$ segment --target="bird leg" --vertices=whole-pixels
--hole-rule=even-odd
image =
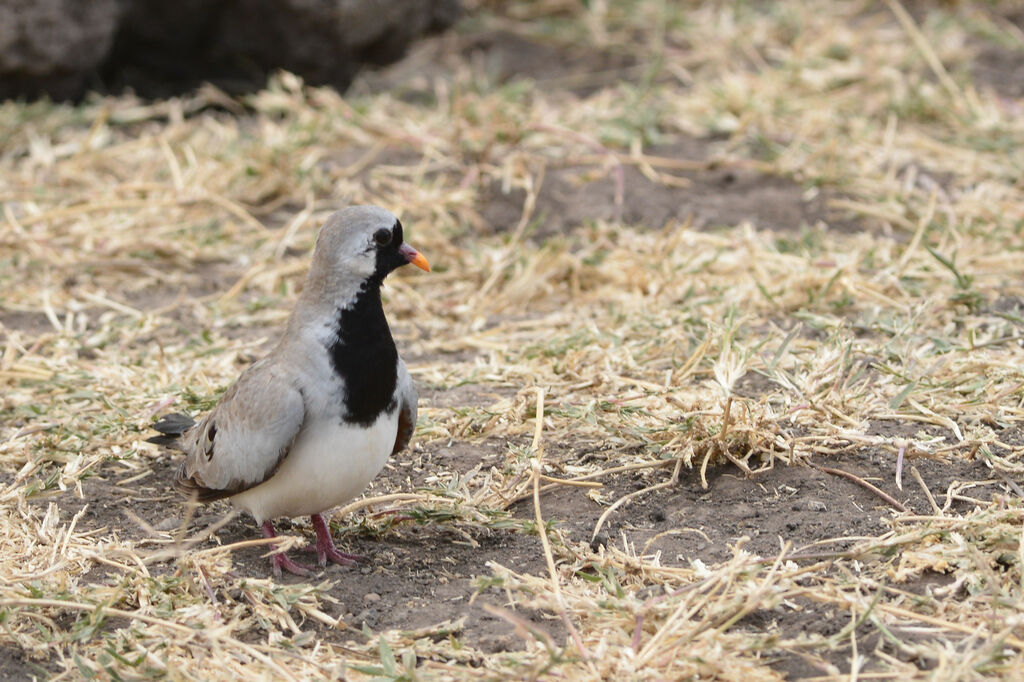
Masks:
[[[316,544],[307,549],[316,552],[320,566],[325,566],[328,559],[332,562],[341,565],[350,565],[367,558],[360,555],[350,554],[338,551],[332,540],[328,524],[323,515],[318,513],[310,516],[317,536]]]
[[[271,563],[274,576],[280,578],[282,574],[282,569],[299,576],[307,576],[311,574],[310,569],[297,563],[292,560],[282,551],[271,555]],[[261,530],[264,538],[271,538],[278,536],[271,521],[267,520],[261,526]]]

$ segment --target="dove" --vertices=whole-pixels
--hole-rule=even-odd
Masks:
[[[319,232],[305,284],[277,346],[243,372],[210,412],[197,421],[183,414],[170,414],[152,425],[160,434],[152,442],[174,444],[186,453],[174,480],[175,488],[202,503],[223,499],[252,515],[265,537],[276,537],[273,518],[310,516],[317,538],[313,550],[322,568],[328,561],[346,566],[361,557],[337,550],[323,513],[360,495],[391,457],[408,446],[417,421],[417,394],[410,375],[398,352],[382,307],[381,288],[387,275],[408,263],[430,272],[428,260],[404,241],[403,225],[391,212],[376,206],[349,206],[330,215]],[[311,571],[282,552],[272,555],[272,570],[277,577],[283,571],[308,576]]]

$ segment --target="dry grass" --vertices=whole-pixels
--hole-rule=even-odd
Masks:
[[[1020,29],[999,17],[998,7],[917,3],[913,17],[891,2],[769,3],[575,2],[554,0],[478,6],[459,32],[509,31],[546,45],[630,56],[634,63],[588,82],[562,75],[549,83],[496,82],[493,63],[452,50],[453,36],[419,47],[408,63],[362,79],[346,98],[282,75],[256,94],[234,102],[213,91],[159,104],[99,97],[80,105],[0,104],[0,506],[0,640],[47,676],[175,679],[373,677],[389,679],[558,676],[573,679],[779,679],[778,660],[801,660],[824,676],[856,679],[1018,677],[1024,660],[1022,455],[1024,307],[1023,104],[971,81],[970,64],[980,40],[1024,47]],[[410,241],[431,258],[433,276],[401,272],[387,288],[387,309],[419,386],[445,390],[472,385],[465,404],[421,407],[419,449],[497,439],[509,444],[504,463],[466,475],[439,470],[427,485],[377,504],[462,531],[502,526],[533,534],[547,568],[533,574],[493,562],[479,586],[504,591],[506,606],[490,608],[524,636],[525,650],[486,654],[460,641],[461,624],[365,633],[332,615],[331,581],[287,584],[234,570],[235,547],[209,543],[206,527],[147,529],[120,515],[92,528],[64,507],[94,479],[131,492],[168,455],[143,442],[151,418],[169,407],[204,410],[277,331],[300,285],[317,227],[330,210],[356,201],[383,204],[402,216]],[[614,518],[675,483],[682,471],[816,464],[866,451],[891,460],[891,475],[928,491],[932,514],[891,513],[891,531],[840,551],[782,545],[776,555],[757,556],[737,541],[727,562],[676,561],[623,538],[602,546],[567,537],[545,512],[545,490],[574,482]],[[687,191],[709,167],[795,180],[807,200],[829,202],[828,221],[772,232],[751,219],[704,226],[683,219],[648,225],[629,219],[633,169],[658,186]],[[612,219],[578,220],[548,239],[544,183],[605,181]],[[984,458],[1004,493],[973,498],[969,482],[943,491],[903,472],[905,457]],[[785,627],[786,613],[847,614],[839,632]],[[652,490],[625,500],[593,485],[639,470]],[[480,208],[495,195],[523,203],[509,224],[489,225]],[[666,158],[656,149],[702,138],[710,158]],[[557,639],[520,614],[531,609],[560,620],[567,634]],[[602,461],[576,462],[570,446],[597,442],[613,454]],[[906,582],[939,573],[951,580],[926,591],[904,589]],[[525,520],[503,511],[522,498],[535,505]],[[377,514],[357,521],[387,537],[389,525]],[[168,513],[177,514],[178,500],[158,485]],[[757,397],[737,389],[757,377]]]

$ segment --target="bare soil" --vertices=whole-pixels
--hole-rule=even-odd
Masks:
[[[689,566],[696,560],[711,565],[728,559],[737,545],[760,556],[775,556],[788,542],[794,555],[847,551],[860,537],[881,535],[890,529],[893,512],[881,498],[855,483],[811,467],[780,465],[750,478],[732,465],[711,468],[705,490],[697,470],[686,471],[675,486],[643,495],[615,512],[594,539],[591,534],[604,508],[579,489],[560,487],[542,496],[544,518],[561,530],[566,544],[631,546],[648,554],[659,553],[662,566]],[[485,605],[504,606],[501,590],[479,589],[478,579],[491,575],[490,561],[519,572],[543,576],[546,571],[538,537],[513,529],[455,530],[444,523],[398,522],[380,535],[355,529],[336,536],[340,549],[367,557],[365,562],[351,567],[329,566],[319,575],[335,582],[329,594],[339,601],[327,613],[351,626],[348,630],[330,630],[313,621],[306,624],[331,641],[362,640],[361,628],[411,630],[465,618],[460,637],[465,643],[487,653],[522,649],[524,642],[510,623],[487,611]],[[144,548],[152,535],[132,519],[133,514],[162,533],[179,529],[185,512],[170,484],[178,460],[171,452],[152,459],[152,474],[128,489],[97,478],[86,481],[82,500],[69,491],[56,499],[70,515],[87,505],[81,527],[135,540]],[[931,513],[927,497],[908,474],[915,465],[941,505],[943,492],[956,481],[988,481],[970,494],[984,500],[1000,490],[981,461],[907,459],[902,492],[895,485],[895,457],[866,449],[836,461],[820,460],[819,465],[836,467],[875,484],[916,513]],[[413,490],[436,470],[467,474],[475,467],[500,466],[508,451],[506,443],[492,440],[475,443],[437,444],[397,456],[374,483],[372,493]],[[804,610],[748,617],[747,624],[756,629],[764,617],[792,621],[776,624],[784,630],[834,634],[846,624],[848,615],[807,605]],[[601,491],[614,500],[668,478],[669,469],[612,476]],[[259,578],[270,573],[262,548],[248,548],[233,553],[235,572]],[[248,517],[236,516],[207,543],[228,544],[258,537],[258,530]],[[563,443],[547,446],[551,460],[571,463],[608,454]],[[541,613],[517,612],[558,642],[566,636],[561,622]],[[217,522],[231,510],[224,503],[202,509],[189,528],[190,534]],[[117,584],[124,576],[99,564],[82,580],[98,585]],[[278,522],[279,532],[313,538],[308,520]],[[774,665],[793,675],[812,674],[801,658],[782,658]],[[900,585],[912,592],[945,582],[943,574],[928,574],[916,583]],[[509,508],[512,517],[533,521],[533,504],[527,499]],[[174,561],[152,566],[154,576],[175,572]],[[842,667],[846,650],[834,651],[835,663]],[[951,508],[960,512],[970,504],[956,499]],[[306,579],[285,575],[283,583],[298,583]],[[217,594],[218,599],[233,600],[233,594]]]
[[[1024,96],[1024,45],[1013,46],[984,43],[977,46],[978,52],[971,72],[980,87],[992,88],[1001,96],[1008,99],[1016,99]],[[1024,11],[1015,11],[1004,16],[1005,21],[1014,26],[1020,31],[1024,31]]]

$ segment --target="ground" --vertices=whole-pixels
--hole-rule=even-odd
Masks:
[[[254,95],[231,99],[209,88],[183,99],[144,103],[125,93],[70,105],[7,102],[0,110],[0,492],[3,575],[0,586],[0,680],[57,677],[220,679],[230,677],[681,679],[1016,679],[1024,662],[1021,588],[1024,314],[1021,70],[1024,66],[1024,16],[1009,3],[694,3],[477,2],[455,31],[421,43],[398,65],[362,76],[344,97],[282,73]],[[272,578],[257,527],[223,502],[194,509],[170,487],[180,453],[145,442],[155,417],[176,410],[202,414],[244,368],[272,347],[300,288],[317,228],[333,209],[360,201],[381,204],[401,215],[409,242],[429,257],[434,273],[400,271],[387,282],[384,307],[420,394],[420,418],[412,449],[394,457],[361,500],[330,515],[338,545],[366,561],[301,577]],[[278,524],[297,546],[313,537],[308,518]]]

